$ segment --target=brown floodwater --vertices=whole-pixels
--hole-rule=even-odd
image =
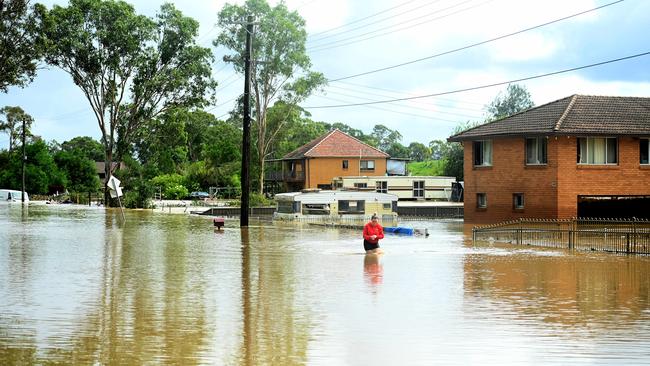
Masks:
[[[30,204],[24,211],[19,204],[1,204],[0,209],[0,365],[68,364],[79,365],[458,365],[629,365],[650,364],[650,258],[646,257],[479,244],[468,242],[468,228],[459,221],[408,221],[402,225],[429,229],[430,237],[388,236],[381,242],[386,254],[380,257],[364,256],[359,231],[252,220],[249,230],[239,230],[237,219],[227,220],[224,232],[214,232],[210,218],[139,211],[127,211],[124,224],[118,211],[95,208]]]

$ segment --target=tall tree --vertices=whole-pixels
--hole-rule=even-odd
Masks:
[[[447,153],[448,149],[450,148],[449,143],[443,140],[433,140],[429,142],[429,148],[431,152],[431,158],[434,160],[439,160],[443,158]]]
[[[422,143],[417,142],[413,142],[408,146],[409,152],[409,157],[413,160],[420,162],[428,159],[431,154],[430,149]]]
[[[509,84],[504,95],[501,91],[487,107],[487,110],[489,114],[487,120],[489,121],[504,118],[511,115],[530,108],[534,106],[531,96],[526,87],[516,84]]]
[[[233,62],[235,71],[244,73],[243,59],[246,33],[245,26],[240,22],[249,15],[255,16],[257,24],[253,40],[253,61],[251,70],[254,107],[257,152],[259,164],[259,192],[263,192],[264,182],[264,161],[270,152],[274,140],[287,123],[288,119],[281,117],[270,126],[267,119],[267,111],[279,99],[289,106],[293,106],[304,100],[316,89],[325,83],[323,74],[310,71],[311,63],[305,49],[306,38],[305,21],[297,12],[289,10],[282,1],[273,8],[264,0],[247,0],[242,6],[226,4],[218,14],[218,23],[222,31],[214,42],[214,46],[224,46],[236,53],[223,59]]]
[[[372,131],[371,136],[375,143],[374,145],[379,149],[385,152],[393,143],[400,142],[403,136],[397,130],[393,130],[381,124],[379,124],[374,126]]]
[[[24,86],[33,80],[37,69],[37,61],[41,56],[40,40],[37,25],[37,18],[36,13],[42,10],[42,6],[38,5],[30,9],[29,0],[0,0],[0,92],[7,92],[8,87],[13,85]]]
[[[94,162],[97,161],[102,161],[104,157],[104,153],[103,148],[101,143],[88,136],[79,136],[64,142],[60,145],[60,149],[63,151],[79,154],[84,158],[88,159]]]
[[[25,122],[25,133],[27,137],[31,135],[30,129],[34,119],[21,108],[17,106],[4,106],[0,111],[0,116],[4,116],[4,120],[0,119],[0,131],[3,131],[9,135],[9,151],[12,151],[15,147],[16,141],[20,140],[23,130],[23,122]]]
[[[118,132],[121,146],[127,146],[139,127],[173,107],[199,107],[207,103],[206,97],[216,85],[211,76],[210,63],[213,59],[211,51],[196,44],[198,24],[195,20],[184,16],[170,4],[164,4],[156,18],[152,19],[135,13],[132,6],[123,1],[105,0],[71,0],[68,7],[54,6],[45,16],[43,22],[47,45],[46,60],[69,74],[88,100],[97,120],[102,136],[101,140],[104,146],[106,183],[114,169],[113,164]],[[108,188],[104,195],[108,200]]]

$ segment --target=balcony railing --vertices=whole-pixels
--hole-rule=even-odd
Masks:
[[[270,181],[281,181],[290,182],[305,181],[305,175],[303,171],[298,171],[286,172],[276,171],[269,171],[265,173],[265,180]]]

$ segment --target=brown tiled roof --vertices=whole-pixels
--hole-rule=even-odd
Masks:
[[[488,137],[499,137],[533,135],[605,135],[614,136],[627,135],[646,136],[650,135],[650,98],[574,95],[526,110],[508,117],[475,127],[450,137],[448,141],[460,141]]]
[[[307,157],[365,157],[388,158],[389,155],[337,129],[335,129],[302,146],[283,157],[284,160],[301,159]]]

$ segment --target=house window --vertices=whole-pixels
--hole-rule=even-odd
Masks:
[[[617,164],[617,138],[587,137],[585,138],[578,138],[577,155],[577,160],[579,164]]]
[[[649,145],[650,139],[645,138],[647,139],[640,139],[640,164],[650,164],[650,143]]]
[[[520,210],[524,209],[524,194],[522,193],[514,193],[513,196],[513,208],[516,210]]]
[[[387,181],[376,181],[376,192],[381,193],[387,193]]]
[[[339,203],[339,214],[365,214],[365,201],[363,200],[356,201],[340,200]]]
[[[547,139],[544,137],[540,137],[536,138],[526,138],[526,164],[532,165],[539,164],[547,164]]]
[[[342,169],[347,170],[349,167],[349,161],[347,160],[343,160],[342,163]]]
[[[492,166],[492,140],[483,140],[481,141],[473,141],[473,150],[474,166]]]
[[[373,160],[361,160],[360,163],[360,170],[364,171],[373,171],[375,168],[375,161]]]
[[[354,183],[354,187],[357,188],[367,188],[367,183]]]
[[[480,209],[487,208],[487,197],[486,193],[478,193],[476,194],[477,204],[477,208],[482,208]]]
[[[425,182],[423,181],[414,181],[413,184],[413,198],[424,198],[425,188]]]

